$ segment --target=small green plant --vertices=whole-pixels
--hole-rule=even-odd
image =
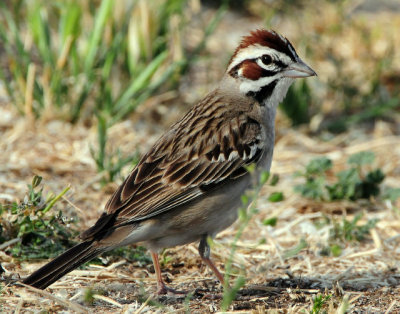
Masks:
[[[327,192],[325,188],[326,182],[326,172],[332,168],[332,161],[325,157],[312,159],[306,167],[304,172],[297,173],[296,175],[305,178],[305,183],[295,186],[295,191],[301,194],[302,196],[313,199],[318,199],[322,200],[328,198]]]
[[[88,288],[84,290],[84,292],[82,296],[83,302],[87,305],[93,305],[94,301],[94,299],[95,291],[93,289],[89,288]]]
[[[342,253],[342,247],[338,244],[333,244],[328,247],[329,249],[329,254],[325,254],[328,256],[331,255],[335,257],[339,257]]]
[[[339,240],[343,242],[350,241],[357,241],[361,242],[370,234],[370,230],[375,227],[375,226],[379,219],[372,219],[368,220],[365,224],[361,225],[359,223],[360,219],[363,217],[363,213],[359,213],[350,221],[343,217],[341,223],[334,221],[333,223],[333,227],[330,231],[330,238],[333,240]]]
[[[331,160],[325,157],[314,159],[307,165],[305,171],[297,174],[296,175],[305,179],[304,183],[295,186],[295,191],[308,198],[325,201],[342,200],[348,200],[367,199],[381,195],[381,190],[380,186],[385,177],[381,169],[374,169],[367,172],[365,168],[374,161],[375,156],[373,152],[360,152],[349,157],[348,162],[349,168],[342,171],[336,174],[336,182],[329,183],[327,179],[327,175],[332,169],[333,164]]]
[[[94,304],[97,295],[104,295],[104,291],[92,288],[85,288],[82,295],[82,300],[86,305],[91,306]]]
[[[164,267],[169,263],[171,262],[172,258],[170,255],[166,254],[166,251],[165,248],[162,252],[161,256],[160,257],[160,264],[163,268]]]
[[[243,275],[239,275],[235,281],[233,286],[232,287],[228,289],[224,288],[223,301],[222,299],[221,307],[222,311],[227,311],[227,310],[231,304],[235,299],[239,290],[243,287],[245,283],[245,279]]]
[[[268,183],[270,185],[276,185],[279,179],[279,177],[275,175],[271,177],[269,172],[263,172],[260,176],[258,184],[252,189],[246,192],[242,197],[242,206],[239,210],[239,227],[232,244],[230,254],[225,266],[225,283],[223,297],[221,304],[221,310],[226,311],[232,303],[241,287],[245,284],[245,278],[242,270],[236,271],[238,275],[231,289],[228,285],[230,276],[234,271],[232,265],[237,246],[236,244],[242,235],[250,220],[258,211],[257,206],[257,199],[263,185]],[[250,173],[254,173],[255,169],[255,165],[253,164],[247,167],[247,169]],[[271,223],[276,223],[277,220],[272,220]]]
[[[272,226],[272,227],[276,226],[278,219],[277,217],[273,217],[263,220],[263,224],[266,225]]]
[[[284,196],[283,192],[273,192],[273,194],[272,192],[268,198],[269,201],[272,202],[279,202],[284,200]]]
[[[0,246],[4,246],[5,251],[15,257],[22,259],[47,258],[58,254],[74,244],[71,239],[78,233],[73,229],[74,219],[67,219],[63,216],[61,211],[55,212],[51,210],[64,194],[68,191],[69,187],[65,188],[60,194],[56,195],[50,193],[46,196],[43,195],[43,188],[39,187],[43,178],[39,176],[35,176],[28,188],[28,192],[23,202],[19,204],[15,203],[7,205],[0,205]]]
[[[339,221],[329,218],[325,216],[322,220],[316,223],[317,229],[326,226],[330,226],[328,243],[321,249],[320,254],[326,256],[333,256],[337,257],[341,255],[344,247],[347,242],[361,242],[367,239],[370,234],[371,229],[375,227],[379,219],[370,219],[364,224],[360,224],[360,220],[363,218],[363,213],[358,213],[351,220],[347,220],[344,216],[341,221]]]
[[[327,311],[322,309],[324,308],[322,307],[326,306],[327,301],[328,301],[331,299],[332,295],[324,295],[326,296],[319,294],[321,295],[317,295],[313,300],[313,304],[311,310],[308,312],[311,314],[318,314],[327,313]]]
[[[278,202],[283,201],[285,197],[284,196],[283,192],[277,191],[278,192],[273,192],[269,195],[268,200],[271,202]],[[275,174],[270,177],[269,174],[267,180],[266,178],[266,183],[271,186],[275,186],[278,184],[280,177],[279,179],[279,175]]]
[[[308,244],[304,238],[301,238],[298,244],[292,248],[284,252],[283,257],[286,259],[296,256],[299,252],[308,247]]]

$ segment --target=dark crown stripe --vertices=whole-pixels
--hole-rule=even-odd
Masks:
[[[274,49],[279,52],[286,54],[291,60],[295,61],[298,57],[292,45],[287,38],[281,36],[274,31],[271,31],[263,29],[258,30],[254,31],[249,35],[242,38],[241,44],[237,48],[234,53],[229,63],[233,61],[239,51],[249,46],[258,44],[259,45],[267,47]]]

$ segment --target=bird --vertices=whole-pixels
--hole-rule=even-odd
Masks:
[[[252,31],[242,39],[231,57],[223,77],[213,90],[195,105],[163,134],[140,160],[106,203],[103,212],[95,224],[80,235],[81,242],[68,250],[28,276],[23,283],[40,289],[44,289],[74,269],[107,251],[134,243],[144,244],[150,251],[157,279],[157,294],[167,294],[177,292],[164,283],[158,258],[160,250],[199,241],[198,251],[203,262],[209,266],[219,281],[224,285],[224,277],[210,258],[210,249],[208,237],[214,238],[218,233],[233,224],[238,216],[242,194],[254,185],[255,178],[271,168],[275,135],[275,117],[279,103],[284,99],[291,84],[298,78],[317,76],[316,72],[301,59],[288,39],[275,31],[260,28]],[[253,163],[255,171],[248,169]]]

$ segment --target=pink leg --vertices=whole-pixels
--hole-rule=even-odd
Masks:
[[[207,242],[207,237],[206,235],[201,238],[198,250],[201,258],[205,264],[209,266],[222,285],[224,286],[224,281],[225,283],[224,277],[217,268],[210,258],[210,248]]]
[[[151,252],[152,259],[157,279],[157,294],[162,295],[169,294],[167,293],[176,294],[185,294],[185,292],[175,290],[166,286],[162,278],[160,265],[159,263],[158,254],[153,252]]]
[[[208,258],[202,257],[203,262],[207,264],[211,269],[222,285],[223,287],[224,285],[224,278],[222,274],[219,271],[215,265],[211,260],[212,259]]]

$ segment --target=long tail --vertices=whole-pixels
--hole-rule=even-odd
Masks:
[[[71,271],[107,250],[104,248],[95,247],[95,246],[93,241],[85,241],[73,247],[54,259],[50,262],[34,272],[22,282],[24,283],[40,289],[44,289]]]

